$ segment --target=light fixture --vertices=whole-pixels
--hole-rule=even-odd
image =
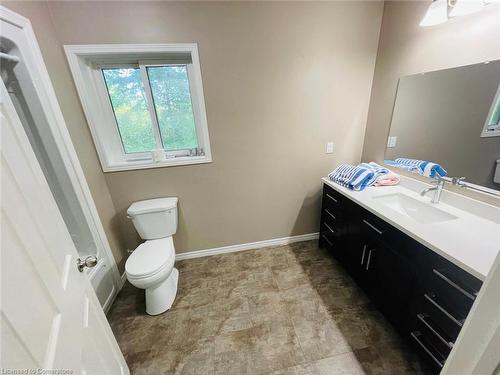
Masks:
[[[456,1],[452,8],[450,13],[450,17],[454,17],[467,15],[479,11],[483,9],[484,3],[482,0],[456,0]]]
[[[420,26],[431,26],[443,23],[448,20],[448,16],[447,12],[448,8],[447,0],[434,0],[430,5],[424,17],[420,23]]]

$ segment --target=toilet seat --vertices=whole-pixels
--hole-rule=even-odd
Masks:
[[[168,272],[170,272],[173,267],[175,259],[175,252],[173,244],[172,237],[163,238],[154,240],[149,240],[139,245],[133,253],[128,258],[125,265],[126,274],[129,279],[136,279],[149,278],[163,272],[169,268]]]

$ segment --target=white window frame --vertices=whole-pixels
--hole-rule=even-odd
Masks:
[[[500,86],[499,84],[496,94],[492,103],[487,117],[481,134],[481,137],[499,137],[500,135],[500,128],[498,125],[496,130],[488,130],[489,128],[489,121],[495,111],[496,107],[496,105],[500,99]]]
[[[101,164],[103,171],[108,172],[207,163],[212,162],[211,152],[197,43],[177,43],[175,44],[65,45],[64,47],[68,61]],[[132,153],[125,153],[101,69],[107,67],[139,67],[143,78],[143,82],[148,82],[146,68],[150,66],[165,66],[177,64],[187,66],[193,112],[198,140],[198,148],[195,154],[187,150],[168,151],[159,149],[152,152]],[[149,85],[144,86],[152,121],[157,121],[151,98],[151,89]],[[157,144],[162,144],[157,122],[152,124]],[[188,54],[190,62],[186,64]]]

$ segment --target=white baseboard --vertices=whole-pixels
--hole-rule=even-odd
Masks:
[[[261,241],[221,247],[187,252],[181,253],[176,255],[176,261],[220,254],[236,252],[253,249],[274,246],[286,245],[287,244],[304,241],[318,239],[319,235],[317,232],[302,235],[279,238]]]
[[[118,291],[120,291],[122,289],[124,285],[127,280],[127,276],[125,270],[121,276],[121,284]]]
[[[113,303],[115,299],[118,292],[117,293],[116,289],[114,285],[110,294],[106,300],[102,307],[105,313],[106,314],[107,314]]]

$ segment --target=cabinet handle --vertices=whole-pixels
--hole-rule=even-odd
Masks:
[[[433,273],[435,274],[448,284],[467,297],[473,301],[475,300],[477,293],[478,292],[469,292],[464,289],[456,283],[443,274],[437,270],[433,268]]]
[[[325,195],[335,203],[337,204],[338,202],[338,200],[333,197],[329,194],[328,193]]]
[[[463,320],[459,320],[457,319],[443,307],[434,299],[434,295],[430,295],[426,293],[425,292],[424,297],[451,320],[455,323],[460,327],[464,326],[463,325]]]
[[[327,229],[333,234],[335,234],[335,231],[325,222],[324,224]]]
[[[414,331],[416,332],[411,332],[411,335],[412,337],[419,345],[434,361],[441,369],[444,365],[443,362],[436,358],[436,357],[424,344],[418,337],[422,335],[421,334],[419,331]]]
[[[363,265],[364,261],[365,254],[367,246],[368,245],[364,245],[363,248],[361,260],[361,265]]]
[[[329,246],[333,246],[333,243],[324,235],[322,235],[322,238],[327,242]]]
[[[374,249],[370,249],[368,253],[368,257],[366,267],[366,271],[368,271],[370,266],[371,258],[372,254],[375,250]]]
[[[418,315],[417,313],[417,317],[430,331],[441,341],[450,349],[452,349],[454,343],[445,339],[432,327],[430,323],[426,321],[426,317],[423,313],[419,313]]]
[[[326,209],[324,210],[325,212],[326,213],[335,220],[336,220],[335,214],[334,216],[329,210]]]
[[[368,226],[372,229],[377,233],[380,235],[384,232],[383,231],[379,229],[369,222],[367,220],[363,219],[362,221]]]

